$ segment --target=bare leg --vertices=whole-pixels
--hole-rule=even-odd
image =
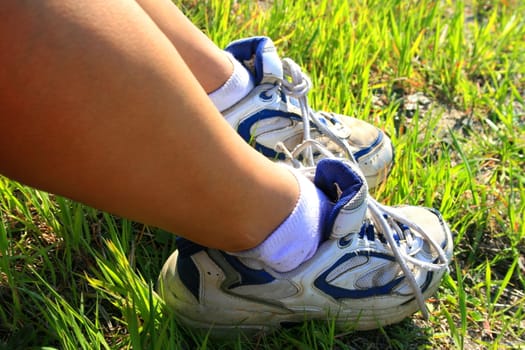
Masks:
[[[219,48],[205,35],[169,0],[136,0],[164,33],[177,49],[188,66],[206,92],[209,93],[217,89],[231,76],[233,69],[232,64],[223,51]]]
[[[13,0],[0,2],[0,120],[2,135],[0,139],[0,172],[35,187],[72,198],[102,209],[175,232],[203,245],[231,251],[243,250],[256,246],[285,219],[298,199],[298,188],[294,176],[256,152],[235,134],[206,96],[205,92],[170,41],[136,2],[94,0],[87,2],[57,0],[29,2]]]

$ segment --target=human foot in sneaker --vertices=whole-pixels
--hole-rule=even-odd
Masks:
[[[225,48],[253,74],[255,88],[236,104],[222,112],[226,119],[246,141],[268,157],[282,160],[284,156],[277,146],[281,143],[291,150],[309,136],[319,141],[336,155],[340,157],[355,158],[367,180],[369,187],[374,187],[388,175],[393,159],[393,149],[390,139],[379,129],[365,122],[352,117],[321,111],[314,112],[306,105],[302,111],[297,99],[305,98],[311,84],[309,78],[303,74],[295,63],[287,58],[281,61],[271,40],[266,37],[254,37],[233,42]],[[303,115],[307,115],[309,127],[305,125]]]
[[[399,322],[420,309],[427,315],[424,300],[436,291],[452,255],[452,236],[447,226],[437,211],[414,206],[388,207],[381,205],[368,195],[365,181],[359,169],[347,161],[328,159],[318,162],[313,182],[335,203],[327,215],[324,228],[326,238],[311,258],[292,271],[280,273],[251,259],[240,258],[224,252],[200,246],[183,239],[178,241],[178,249],[165,263],[159,279],[159,292],[181,323],[194,328],[209,330],[218,335],[242,331],[251,332],[275,330],[284,324],[314,320],[334,319],[339,328],[365,330]],[[305,174],[311,174],[311,168],[302,168]]]

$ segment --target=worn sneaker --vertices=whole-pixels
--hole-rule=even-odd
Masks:
[[[254,261],[238,258],[221,251],[204,247],[183,239],[178,240],[178,249],[166,262],[159,277],[159,293],[182,324],[220,336],[235,334],[239,332],[250,333],[275,330],[282,326],[305,321],[333,319],[339,328],[346,329],[367,330],[398,322],[411,315],[419,309],[427,316],[425,299],[436,291],[452,256],[452,237],[449,229],[437,211],[414,206],[388,207],[381,205],[368,195],[365,180],[357,166],[346,161],[326,159],[317,164],[313,182],[335,202],[333,211],[327,217],[325,239],[313,257],[288,273],[279,273]],[[304,167],[305,174],[311,174],[311,168]]]
[[[352,117],[321,111],[316,112],[310,109],[301,112],[296,100],[297,96],[305,96],[311,85],[310,79],[302,73],[293,78],[293,84],[289,79],[291,73],[287,67],[294,62],[288,59],[283,63],[277,54],[273,41],[266,37],[256,37],[234,41],[225,49],[253,73],[255,87],[251,93],[234,106],[222,113],[230,124],[244,139],[269,158],[282,160],[286,157],[278,148],[278,143],[283,143],[287,148],[292,150],[305,139],[310,137],[317,140],[339,157],[352,158],[356,160],[365,176],[370,187],[374,187],[388,175],[393,159],[393,149],[390,139],[379,129],[365,122]],[[303,115],[309,120],[309,127],[305,125]]]

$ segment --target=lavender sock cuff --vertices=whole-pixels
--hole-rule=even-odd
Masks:
[[[246,68],[229,53],[225,52],[234,66],[233,72],[230,78],[218,89],[212,92],[208,95],[218,110],[222,112],[235,104],[247,95],[254,87],[253,78]]]
[[[329,211],[331,204],[325,194],[303,175],[294,173],[298,181],[300,188],[300,196],[294,209],[281,225],[260,244],[256,247],[242,252],[233,253],[231,254],[243,258],[255,260],[263,265],[271,268],[276,271],[281,272],[289,271],[297,267],[302,263],[312,257],[317,249],[322,236],[322,224],[324,220],[325,213]]]

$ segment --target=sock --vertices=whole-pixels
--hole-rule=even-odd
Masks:
[[[300,174],[294,173],[298,181],[300,189],[300,196],[294,209],[281,225],[258,246],[251,249],[230,254],[239,257],[252,268],[267,266],[278,272],[286,272],[294,269],[314,255],[321,241],[325,216],[329,213],[333,205],[323,192],[304,176]]]
[[[222,86],[208,95],[216,107],[221,112],[231,107],[243,98],[254,88],[254,84],[252,76],[250,72],[228,52],[225,52],[233,64],[234,68],[232,75]]]

